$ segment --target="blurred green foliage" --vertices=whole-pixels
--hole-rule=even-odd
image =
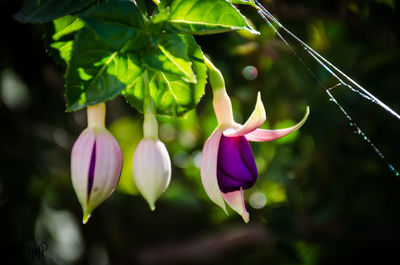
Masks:
[[[151,212],[144,199],[137,194],[131,175],[133,149],[142,136],[142,116],[134,110],[120,97],[108,103],[107,124],[120,143],[124,154],[123,171],[117,191],[95,211],[89,223],[85,225],[80,224],[81,210],[73,190],[69,174],[69,158],[72,145],[86,125],[85,112],[64,113],[64,69],[55,63],[43,50],[42,25],[17,24],[11,17],[21,6],[21,1],[2,1],[0,5],[7,15],[0,18],[3,26],[19,34],[10,34],[0,45],[0,92],[1,145],[0,197],[1,253],[8,264],[272,264],[276,265],[297,264],[384,264],[397,258],[400,218],[399,181],[365,141],[355,133],[339,110],[328,98],[324,90],[298,59],[250,7],[239,7],[262,34],[256,37],[240,33],[195,37],[205,53],[209,55],[225,76],[228,92],[232,97],[235,120],[243,123],[254,109],[257,91],[261,92],[267,115],[267,121],[263,128],[281,128],[293,124],[301,118],[307,105],[311,108],[310,118],[297,134],[279,141],[251,144],[260,176],[254,187],[245,194],[251,222],[246,225],[234,211],[228,216],[208,199],[201,185],[199,172],[202,145],[216,125],[211,102],[211,90],[208,86],[197,108],[181,118],[159,117],[160,138],[167,146],[173,166],[171,185],[158,203],[156,212]],[[398,71],[400,62],[399,44],[400,38],[399,11],[395,1],[341,1],[264,1],[265,6],[288,28],[391,107],[399,112],[400,100]],[[331,92],[394,166],[399,167],[400,122],[345,87],[338,87]],[[296,52],[326,88],[337,84],[326,72],[300,49]],[[247,65],[257,68],[257,77],[253,80],[246,79],[242,71]],[[31,256],[29,250],[39,247],[44,241],[49,245],[42,257]],[[22,102],[15,101],[14,93],[24,94]]]
[[[141,124],[141,120],[126,116],[115,121],[109,128],[110,132],[114,135],[120,145],[124,161],[119,182],[117,188],[118,190],[134,195],[138,193],[137,189],[133,180],[132,173],[132,163],[126,161],[133,161],[133,156],[136,146],[139,142],[143,136]]]

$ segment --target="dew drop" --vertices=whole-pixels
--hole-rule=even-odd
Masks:
[[[396,177],[400,176],[400,173],[390,164],[389,163],[389,167],[392,172],[393,172]]]

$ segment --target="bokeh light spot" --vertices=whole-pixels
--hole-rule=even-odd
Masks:
[[[176,137],[176,131],[175,127],[171,124],[167,123],[163,123],[160,127],[159,133],[162,141],[167,142],[173,141]]]
[[[202,152],[200,151],[196,151],[193,156],[193,162],[196,167],[200,169],[201,167],[201,158]]]
[[[256,192],[252,193],[249,199],[250,206],[256,209],[260,209],[264,207],[266,205],[267,201],[267,199],[263,192]]]
[[[257,78],[258,74],[258,69],[253,66],[246,66],[242,71],[242,73],[245,79],[250,80],[255,80]]]

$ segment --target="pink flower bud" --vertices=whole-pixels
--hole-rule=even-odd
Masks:
[[[114,136],[104,127],[105,109],[104,103],[88,107],[88,127],[80,135],[73,147],[71,155],[71,174],[73,186],[83,210],[83,223],[87,222],[93,210],[111,195],[117,184],[120,176],[122,165],[122,155],[120,147]]]

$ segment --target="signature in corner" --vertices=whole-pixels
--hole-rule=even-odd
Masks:
[[[40,243],[42,244],[36,245],[37,244],[31,245],[25,245],[23,250],[24,254],[25,257],[29,259],[33,262],[36,259],[40,260],[43,259],[44,255],[48,248],[48,244],[45,242]]]

